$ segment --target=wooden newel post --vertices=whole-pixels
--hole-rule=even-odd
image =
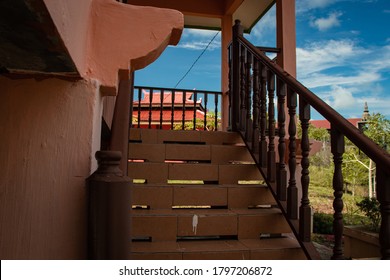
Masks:
[[[238,131],[239,112],[240,108],[240,95],[239,97],[240,91],[240,49],[239,45],[238,36],[243,36],[243,28],[241,25],[239,20],[236,20],[233,29],[232,53],[232,91],[229,93],[233,95],[231,99],[232,100],[231,109],[232,110],[231,115],[231,123],[233,131]]]
[[[130,259],[131,231],[131,227],[130,223],[131,219],[131,198],[130,194],[131,188],[131,180],[122,174],[124,173],[118,168],[121,160],[121,152],[115,151],[98,151],[95,156],[98,161],[98,168],[87,180],[87,185],[89,197],[88,222],[88,259]]]
[[[382,170],[377,164],[377,196],[380,203],[381,220],[381,224],[379,236],[381,249],[382,259],[389,260],[390,258],[390,176],[389,171]]]

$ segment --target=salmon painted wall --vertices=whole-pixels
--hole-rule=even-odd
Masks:
[[[84,81],[70,82],[53,79],[38,81],[33,79],[25,80],[11,80],[0,76],[0,90],[1,94],[0,115],[2,122],[0,129],[1,140],[0,161],[0,259],[77,259],[86,257],[86,193],[85,180],[89,175],[95,164],[91,156],[99,147],[99,141],[94,140],[100,131],[101,108],[99,108],[100,100],[98,83]]]
[[[158,58],[168,45],[174,45],[178,43],[184,26],[184,15],[175,10],[136,6],[120,3],[114,0],[69,0],[65,1],[51,0],[44,0],[47,7],[60,34],[82,77],[98,79],[104,88],[111,88],[110,94],[114,95],[118,80],[118,70],[123,69],[137,70],[145,67]]]
[[[0,118],[2,123],[0,129],[0,259],[86,259],[87,216],[87,201],[85,180],[96,168],[95,153],[100,147],[101,120],[104,96],[110,88],[112,96],[116,94],[119,69],[129,69],[133,70],[144,67],[158,57],[168,44],[176,44],[180,37],[184,22],[182,14],[176,11],[125,5],[112,0],[44,0],[61,37],[82,78],[78,81],[67,81],[54,78],[42,79],[23,79],[13,80],[0,76]]]

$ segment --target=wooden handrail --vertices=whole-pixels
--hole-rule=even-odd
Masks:
[[[334,199],[333,203],[334,213],[333,227],[335,239],[332,259],[343,259],[342,239],[343,231],[343,176],[342,172],[343,156],[345,148],[344,135],[377,164],[377,198],[380,203],[381,219],[380,239],[382,259],[390,259],[390,155],[311,91],[271,60],[260,50],[243,37],[242,27],[237,20],[233,30],[233,39],[229,47],[229,77],[230,123],[233,131],[238,131],[242,136],[273,194],[308,257],[313,257],[311,253],[313,248],[310,241],[311,230],[311,211],[308,193],[310,180],[309,171],[309,157],[310,147],[308,133],[311,106],[331,123],[331,141],[334,166],[335,166],[333,177]],[[301,121],[302,131],[302,139],[298,148],[296,136],[297,126],[296,121],[297,115]],[[302,171],[300,178],[296,178],[296,168],[299,159]],[[275,115],[274,106],[275,93],[277,98],[277,113]],[[278,138],[277,149],[279,156],[277,160],[275,153],[275,142]],[[277,117],[278,134],[276,139],[275,118]],[[289,178],[287,178],[287,164],[289,172]],[[299,204],[299,193],[301,193],[301,199]]]
[[[378,163],[386,167],[390,172],[390,154],[388,153],[354,126],[347,120],[320,98],[302,84],[278,65],[276,64],[264,54],[251,44],[248,40],[241,36],[239,36],[239,40],[245,47],[249,49],[251,53],[272,71],[276,74],[278,78],[284,82],[299,95],[301,96],[315,109],[325,118],[331,123],[336,126],[338,130],[342,133],[365,153],[369,157]]]

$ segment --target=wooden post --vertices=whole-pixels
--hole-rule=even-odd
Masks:
[[[301,177],[302,193],[301,203],[299,213],[300,218],[299,229],[299,233],[301,241],[308,242],[311,240],[311,210],[309,198],[308,193],[310,180],[309,173],[309,157],[310,147],[308,131],[309,126],[310,114],[310,106],[305,99],[300,96],[299,107],[301,124],[302,128],[302,139],[301,143],[302,157],[301,163],[302,167]]]
[[[232,68],[231,66],[232,74],[232,80],[233,78],[232,85],[233,83],[232,90],[230,93],[232,95],[231,100],[232,100],[231,109],[232,110],[231,115],[231,123],[233,131],[238,131],[238,126],[240,103],[240,70],[239,72],[240,66],[240,54],[238,38],[239,35],[243,36],[243,28],[241,25],[239,20],[236,20],[233,29],[232,53]]]
[[[332,259],[344,259],[344,256],[342,247],[343,225],[343,216],[342,212],[343,208],[343,199],[342,201],[343,189],[342,158],[344,151],[345,147],[344,142],[344,135],[335,128],[331,126],[331,151],[333,155],[334,161],[334,174],[333,178],[334,200],[333,204],[334,212],[333,230],[335,241],[333,252]]]
[[[296,171],[296,123],[295,121],[296,117],[297,97],[297,93],[288,87],[287,92],[287,103],[289,114],[289,129],[288,127],[289,135],[289,168],[290,176],[288,184],[287,195],[287,214],[290,219],[298,219],[298,192],[295,175]]]
[[[131,238],[130,234],[131,230],[131,218],[130,214],[131,208],[131,181],[128,177],[124,176],[122,171],[119,168],[121,157],[121,152],[113,151],[97,151],[96,156],[99,165],[97,170],[87,179],[87,184],[89,197],[88,238],[88,255],[89,259],[115,260],[122,259],[129,259],[131,250]]]
[[[382,259],[389,260],[390,258],[390,175],[388,170],[383,170],[377,163],[377,198],[380,203],[381,219],[381,224],[379,236],[380,243],[381,249]]]

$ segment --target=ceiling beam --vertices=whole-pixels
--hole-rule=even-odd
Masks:
[[[212,0],[214,1],[206,0],[163,0],[165,1],[157,0],[128,0],[127,3],[132,5],[147,6],[151,6],[155,7],[164,8],[174,9],[179,11],[186,15],[202,16],[209,17],[214,17],[221,18],[225,14],[226,8],[226,0]],[[242,1],[240,0],[227,0],[230,2]]]
[[[226,0],[225,3],[225,15],[232,15],[238,8],[242,3],[245,0]]]

